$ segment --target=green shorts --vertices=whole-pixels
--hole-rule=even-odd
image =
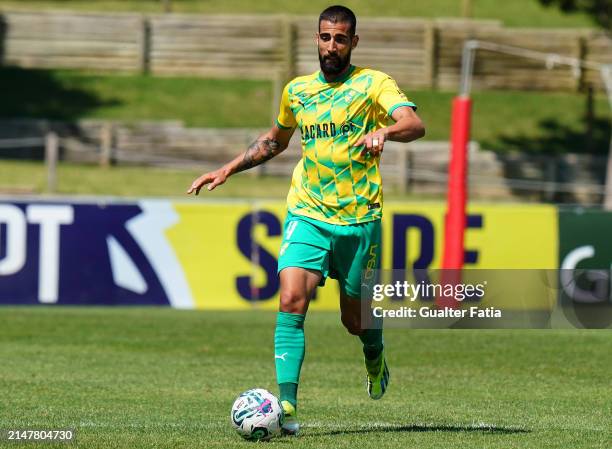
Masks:
[[[339,280],[341,290],[353,298],[361,298],[361,277],[363,271],[380,269],[381,237],[381,227],[380,220],[351,225],[336,225],[306,217],[288,213],[284,226],[283,240],[281,246],[278,263],[278,272],[288,267],[299,267],[319,271],[322,275],[320,285],[324,285],[327,276]]]

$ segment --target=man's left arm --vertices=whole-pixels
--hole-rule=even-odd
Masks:
[[[358,140],[355,145],[357,147],[363,145],[362,155],[369,153],[376,157],[383,151],[385,142],[389,140],[401,142],[409,142],[420,138],[425,135],[425,128],[423,123],[414,110],[408,106],[402,106],[395,109],[391,116],[395,123],[389,126],[378,129],[367,134]]]
[[[387,136],[385,140],[389,140],[401,142],[409,142],[421,138],[425,135],[425,128],[423,123],[414,110],[410,107],[406,106],[402,106],[393,111],[392,118],[395,122],[394,124],[386,128],[379,129]]]

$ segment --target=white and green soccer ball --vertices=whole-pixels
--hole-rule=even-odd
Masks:
[[[267,390],[260,388],[254,388],[246,391],[238,396],[233,405],[231,411],[231,421],[232,425],[239,435],[248,440],[267,440],[276,436],[280,435],[284,416],[284,412],[279,399]]]

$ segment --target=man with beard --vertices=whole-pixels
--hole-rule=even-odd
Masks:
[[[288,210],[278,262],[280,281],[280,303],[275,332],[275,362],[281,402],[285,412],[283,433],[295,435],[299,430],[297,415],[297,389],[305,351],[304,322],[310,299],[318,285],[323,285],[327,277],[339,280],[341,321],[350,333],[359,337],[363,345],[368,395],[373,399],[381,399],[389,383],[389,372],[385,358],[381,326],[361,321],[361,273],[380,268],[380,222],[382,215],[382,191],[379,162],[386,140],[408,142],[424,136],[423,124],[414,111],[416,107],[406,97],[392,78],[382,72],[350,65],[351,53],[358,43],[355,14],[344,6],[332,6],[323,11],[319,18],[319,30],[315,37],[318,48],[320,71],[293,79],[284,88],[278,117],[274,126],[250,145],[246,152],[216,171],[204,174],[195,180],[187,192],[197,194],[205,184],[211,191],[233,174],[263,163],[285,150],[294,131],[298,126],[301,132],[302,158],[295,168],[287,200]]]

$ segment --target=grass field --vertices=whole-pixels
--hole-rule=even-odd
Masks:
[[[307,350],[300,391],[300,417],[303,424],[302,437],[271,441],[268,447],[323,448],[464,448],[605,449],[612,440],[610,421],[612,398],[610,387],[612,333],[605,331],[516,330],[478,331],[393,329],[386,332],[392,383],[386,396],[378,403],[368,399],[364,389],[360,344],[341,327],[337,313],[311,313],[306,322]],[[202,312],[147,308],[4,308],[1,312],[0,352],[1,428],[28,427],[71,427],[77,430],[77,448],[209,448],[254,447],[234,434],[229,422],[229,409],[237,393],[255,386],[276,390],[273,362],[273,312]],[[26,447],[66,447],[30,444]]]
[[[188,126],[231,127],[248,127],[265,126],[270,123],[272,114],[272,84],[267,81],[232,80],[172,77],[167,78],[136,75],[106,74],[67,70],[31,70],[7,67],[0,69],[0,83],[7,88],[0,109],[0,117],[20,117],[68,120],[83,118],[97,118],[130,121],[149,120],[182,120]]]
[[[546,8],[540,5],[537,0],[517,0],[510,2],[500,2],[496,0],[471,0],[471,17],[479,19],[498,19],[510,26],[547,27],[589,27],[591,23],[585,15],[564,15],[555,8]],[[248,0],[170,0],[173,11],[181,13],[190,12],[213,14],[231,13],[236,14],[283,14],[315,15],[331,4],[328,0],[296,0],[289,2],[278,0],[264,0],[255,2]],[[447,17],[461,17],[463,13],[461,0],[430,0],[404,1],[382,0],[375,2],[364,0],[344,0],[343,4],[353,9],[358,17],[368,16]],[[0,0],[0,8],[11,9],[67,9],[91,11],[161,12],[163,8],[162,0]]]
[[[186,197],[186,192],[194,179],[202,173],[199,169],[188,170],[130,167],[121,166],[104,169],[94,165],[86,165],[63,163],[58,165],[58,194],[136,197],[146,196],[157,197]],[[239,174],[213,192],[202,192],[201,198],[231,197],[254,198],[285,198],[291,181],[288,177],[264,177],[255,179],[247,174]],[[44,193],[46,186],[46,170],[42,162],[2,160],[0,164],[0,191],[23,193]]]
[[[267,81],[225,80],[193,78],[161,78],[133,75],[97,74],[77,71],[53,70],[30,70],[6,68],[0,70],[0,83],[5,89],[0,107],[0,118],[24,117],[63,120],[91,118],[127,121],[152,120],[182,120],[187,126],[204,127],[268,127],[272,121],[272,85]],[[604,94],[595,97],[592,148],[586,148],[585,137],[587,126],[584,120],[587,104],[584,94],[563,92],[554,93],[510,91],[485,91],[474,93],[473,139],[479,141],[483,147],[501,151],[513,150],[557,153],[569,151],[608,153],[611,113]],[[427,129],[426,140],[448,140],[450,127],[450,105],[455,92],[405,89],[409,97],[416,102]]]
[[[109,168],[101,168],[95,165],[87,165],[67,163],[60,163],[57,170],[58,186],[56,194],[63,195],[94,195],[100,197],[118,196],[123,197],[159,197],[187,199],[186,191],[193,180],[203,172],[197,169],[187,170],[121,166]],[[285,199],[290,185],[290,176],[283,177],[263,176],[256,179],[245,172],[232,177],[229,181],[212,192],[204,191],[200,194],[200,200],[230,198],[253,199]],[[43,194],[46,190],[46,169],[43,162],[0,160],[0,193],[11,194]],[[386,199],[403,199],[401,200],[439,198],[439,196],[415,195],[408,193],[401,193],[390,183],[384,190]]]

